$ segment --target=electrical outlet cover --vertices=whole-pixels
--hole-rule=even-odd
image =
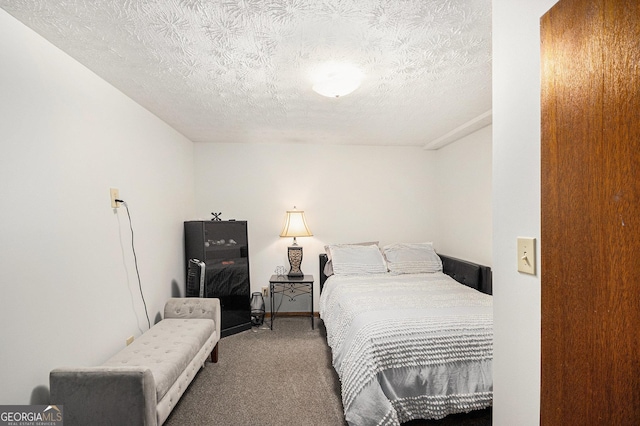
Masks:
[[[117,208],[119,207],[119,203],[115,200],[118,199],[119,199],[119,190],[115,188],[110,188],[111,207],[113,208]]]

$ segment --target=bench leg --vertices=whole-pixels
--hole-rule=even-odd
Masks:
[[[213,349],[211,353],[211,362],[213,363],[217,363],[218,361],[218,342]]]

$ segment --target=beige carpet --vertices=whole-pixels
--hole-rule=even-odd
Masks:
[[[207,362],[205,368],[200,371],[166,422],[166,426],[203,425],[261,425],[270,426],[295,425],[338,426],[345,425],[339,389],[339,380],[331,365],[330,350],[327,346],[321,321],[316,318],[316,329],[311,331],[310,318],[283,317],[275,319],[273,332],[266,327],[250,330],[221,339],[219,345],[219,362],[215,364]]]
[[[345,426],[340,393],[340,382],[331,364],[331,354],[326,342],[325,331],[321,320],[315,319],[315,330],[311,330],[310,318],[300,317],[283,317],[275,319],[273,332],[265,326],[223,338],[219,344],[219,362],[215,364],[207,362],[205,368],[200,371],[166,422],[167,426],[194,426],[205,425],[228,426],[286,426],[290,425]],[[413,421],[407,425],[452,426],[491,426],[491,409],[463,415],[450,416],[439,421]]]

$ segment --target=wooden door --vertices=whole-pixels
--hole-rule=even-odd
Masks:
[[[547,426],[570,425],[639,425],[640,419],[640,0],[561,0],[541,20],[542,87],[541,200],[542,363],[541,368],[541,424]]]

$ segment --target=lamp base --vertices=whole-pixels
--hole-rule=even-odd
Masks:
[[[288,246],[288,257],[290,265],[290,269],[287,275],[289,277],[303,277],[304,275],[301,270],[300,267],[302,261],[303,253],[301,246]]]
[[[303,272],[295,273],[296,272],[292,273],[291,272],[287,274],[287,277],[292,278],[298,278],[302,279],[304,276]]]

